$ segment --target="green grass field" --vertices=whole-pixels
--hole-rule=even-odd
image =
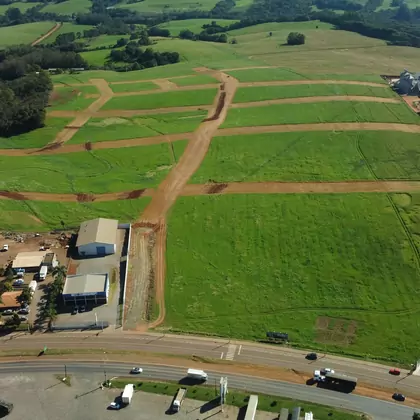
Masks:
[[[58,35],[65,33],[74,32],[76,35],[79,31],[83,36],[83,30],[88,30],[93,28],[93,26],[89,25],[79,25],[68,22],[64,22],[60,28],[43,41],[42,40],[41,44],[48,44],[53,43],[56,39]]]
[[[205,89],[190,91],[173,91],[156,93],[145,95],[118,97],[111,98],[102,108],[102,110],[111,110],[115,109],[128,110],[134,110],[177,107],[182,106],[195,106],[211,104],[215,99],[217,92],[217,88],[208,88],[210,89]]]
[[[202,10],[206,11],[211,10],[214,6],[218,0],[201,0],[197,1],[191,0],[178,0],[172,4],[167,2],[166,0],[146,0],[137,3],[120,5],[117,7],[123,8],[127,8],[134,11],[142,13],[158,13],[167,12],[173,10],[191,11],[192,10]]]
[[[85,59],[90,65],[100,66],[104,66],[104,65],[108,58],[110,53],[110,50],[106,49],[104,50],[97,50],[81,52],[80,54],[84,60]]]
[[[358,85],[346,85],[334,84],[324,85],[320,84],[318,85],[262,86],[239,88],[236,93],[234,99],[235,103],[270,100],[274,99],[323,96],[342,96],[346,95],[361,96],[366,96],[390,98],[399,98],[389,87],[377,87]]]
[[[6,27],[0,27],[0,47],[18,44],[28,44],[34,41],[49,31],[53,26],[54,28],[55,23],[50,21],[44,21],[40,22],[30,23]]]
[[[110,84],[111,89],[115,93],[128,92],[132,92],[146,90],[158,90],[160,86],[158,86],[152,82],[140,82],[138,83],[134,83],[114,84]]]
[[[419,315],[417,306],[418,284],[420,277],[417,255],[410,243],[389,199],[383,194],[315,195],[257,195],[184,197],[179,199],[172,210],[168,223],[167,276],[165,289],[166,307],[165,325],[173,331],[201,332],[244,339],[264,339],[266,330],[288,332],[291,345],[348,353],[409,363],[417,357],[418,349],[413,337],[418,328]]]
[[[71,119],[63,118],[47,117],[45,123],[45,127],[37,129],[30,132],[14,136],[8,138],[0,137],[0,149],[15,149],[36,148],[40,148],[53,141],[58,133],[71,121]]]
[[[82,203],[60,202],[0,200],[0,209],[2,216],[0,223],[0,229],[8,231],[49,231],[52,229],[63,229],[62,220],[64,223],[65,228],[77,228],[82,221],[100,217],[117,219],[122,222],[130,222],[137,219],[138,216],[150,201],[150,197],[142,197],[138,199],[103,202]]]
[[[17,1],[19,2],[15,2],[8,5],[0,5],[0,15],[4,15],[9,8],[17,8],[23,13],[27,11],[29,9],[37,6],[43,3],[38,2],[40,3],[34,2],[35,3],[29,2],[21,2]]]
[[[52,155],[28,156],[20,157],[0,156],[2,179],[0,183],[0,189],[18,191],[33,191],[57,193],[96,193],[115,192],[135,189],[155,187],[163,180],[173,164],[181,157],[186,141],[178,141],[173,143],[173,150],[167,143],[155,145],[117,149],[110,149],[87,153],[82,152]]]
[[[74,13],[88,13],[92,4],[90,0],[70,0],[59,3],[51,3],[42,8],[41,11],[45,13],[55,13],[63,15],[71,15]]]
[[[119,39],[124,38],[128,40],[129,40],[129,35],[101,35],[97,37],[89,40],[85,39],[83,40],[88,41],[89,45],[89,48],[106,47],[112,48],[116,44]]]
[[[179,20],[171,21],[157,25],[161,28],[166,29],[170,31],[171,36],[178,36],[180,32],[185,29],[188,29],[194,33],[197,34],[203,31],[203,25],[207,24],[211,24],[211,22],[215,20],[212,19],[192,19],[188,20]],[[227,26],[233,23],[237,22],[237,20],[216,19],[216,23],[221,26]]]
[[[95,86],[91,85],[84,85],[86,86],[72,87],[56,87],[50,100],[50,106],[47,110],[71,110],[80,111],[85,109],[98,98],[89,98],[85,95],[92,94],[97,94],[99,97],[99,92]]]
[[[419,124],[420,118],[404,104],[365,102],[360,102],[350,101],[348,102],[337,102],[284,104],[238,109],[230,109],[222,128],[237,127],[284,124],[320,123],[327,122],[379,122]]]
[[[108,118],[104,119],[96,118],[91,118],[71,139],[67,144],[79,144],[89,142],[95,142],[119,140],[134,138],[158,136],[164,134],[172,134],[193,132],[207,115],[206,111],[194,111],[192,112],[172,113],[141,116],[130,118]]]
[[[212,180],[219,182],[301,181],[333,181],[350,180],[399,179],[416,180],[420,179],[417,157],[420,152],[417,134],[410,133],[365,131],[355,132],[328,132],[267,133],[252,135],[217,137],[213,138],[207,155],[200,167],[191,180],[192,183],[206,183]]]
[[[209,84],[218,84],[219,82],[218,80],[210,76],[206,75],[198,75],[196,76],[192,76],[180,78],[168,79],[172,82],[181,87],[184,86],[202,85]]]

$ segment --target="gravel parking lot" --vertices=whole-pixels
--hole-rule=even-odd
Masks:
[[[104,375],[91,375],[71,377],[71,386],[67,386],[53,375],[49,374],[33,374],[27,375],[23,372],[19,375],[6,375],[0,378],[0,393],[3,400],[15,404],[12,412],[6,419],[11,420],[22,420],[30,416],[31,420],[78,420],[117,419],[161,420],[168,419],[166,412],[172,401],[171,397],[139,392],[134,395],[131,405],[118,411],[106,410],[109,403],[119,396],[121,389],[100,390],[99,383],[104,380]],[[208,404],[199,401],[185,400],[180,412],[174,415],[174,419],[180,420],[231,419],[238,419],[238,409],[234,407],[225,407],[223,414],[219,407],[207,409]],[[266,420],[275,418],[273,413],[258,413],[257,420]],[[57,375],[64,375],[64,365],[63,372],[57,372]]]

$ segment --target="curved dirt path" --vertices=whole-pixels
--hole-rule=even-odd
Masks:
[[[315,123],[311,124],[289,124],[279,125],[261,126],[241,127],[218,129],[216,133],[217,136],[224,136],[239,135],[263,133],[275,133],[309,131],[357,131],[361,130],[370,131],[395,131],[413,133],[420,133],[420,125],[412,124],[384,123]]]
[[[230,108],[242,108],[259,107],[280,104],[291,104],[308,103],[323,102],[346,101],[369,102],[392,103],[401,103],[400,98],[387,98],[364,96],[313,96],[309,97],[287,98],[281,99],[269,100],[239,103],[232,104]]]
[[[62,24],[63,23],[56,23],[54,27],[49,30],[45,35],[43,35],[30,44],[32,45],[30,46],[34,46],[38,44],[50,36],[59,29],[61,28]]]
[[[304,80],[275,81],[255,82],[248,82],[240,83],[238,87],[273,86],[281,86],[304,85],[334,84],[349,85],[359,85],[375,87],[388,87],[388,85],[381,83],[370,82],[362,81],[334,80],[324,80],[326,79],[318,80],[312,80],[306,79]]]
[[[210,195],[223,194],[270,194],[275,193],[284,194],[313,193],[317,194],[324,193],[369,193],[376,192],[380,193],[395,192],[420,191],[420,181],[349,181],[347,182],[240,182],[197,185],[191,184],[184,187],[181,194],[183,196]]]

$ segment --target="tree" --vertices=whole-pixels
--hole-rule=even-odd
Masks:
[[[52,274],[55,279],[55,280],[59,279],[63,280],[66,276],[67,274],[67,270],[65,266],[64,265],[60,265],[58,266],[57,266],[53,269]]]
[[[412,420],[420,420],[420,413],[416,412],[413,414]]]
[[[13,288],[12,281],[5,281],[3,284],[3,288],[2,286],[3,292],[8,292],[13,291]]]
[[[270,38],[273,34],[272,32],[269,32],[269,33]]]
[[[17,299],[19,303],[24,304],[30,304],[32,300],[32,290],[27,286],[29,285],[25,285],[22,291],[21,295],[19,295]]]
[[[12,8],[14,7],[7,9],[5,14],[8,20],[12,21],[13,22],[19,21],[22,19],[22,15],[21,11],[17,8]]]
[[[290,32],[287,38],[287,44],[290,45],[303,45],[305,42],[305,35],[301,33],[295,32]]]
[[[405,3],[401,3],[401,4],[398,9],[396,14],[395,17],[396,20],[409,22],[412,18],[411,10],[408,7]]]
[[[128,40],[124,38],[120,38],[120,40],[119,38],[116,44],[116,48],[122,47],[126,45],[127,45],[128,41]]]
[[[185,29],[180,31],[179,36],[182,39],[186,39],[193,40],[195,39],[195,35],[192,31],[188,29]]]

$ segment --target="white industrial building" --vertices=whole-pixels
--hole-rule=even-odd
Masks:
[[[78,237],[76,244],[77,249],[80,256],[103,256],[116,253],[118,221],[111,219],[99,218],[83,222],[80,227]]]
[[[85,274],[83,275],[71,275],[67,276],[62,294],[63,298],[65,304],[87,304],[88,302],[106,304],[108,300],[109,290],[109,281],[108,274]]]
[[[26,271],[38,271],[46,256],[47,252],[45,251],[35,251],[33,252],[22,252],[18,253],[12,263],[12,268],[15,270],[19,269],[23,269]]]

